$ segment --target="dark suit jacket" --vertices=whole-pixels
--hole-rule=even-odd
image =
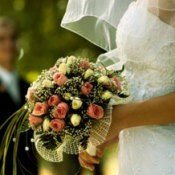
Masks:
[[[32,150],[33,145],[30,141],[30,139],[32,136],[32,131],[31,131],[26,134],[27,133],[22,133],[19,145],[17,160],[20,166],[18,166],[18,170],[17,175],[29,175],[29,174],[33,175],[37,175],[37,167],[36,160],[34,156],[34,154]],[[0,92],[0,125],[13,113],[21,107],[25,102],[25,96],[29,85],[24,80],[20,79],[19,81],[19,85],[21,98],[21,104],[17,105],[14,103],[10,96],[6,91],[2,92]],[[11,142],[11,144],[7,158],[7,162],[6,171],[5,175],[12,175],[12,169],[13,165],[12,161],[13,153],[13,142]],[[4,127],[0,134],[0,144],[6,128],[6,127]],[[25,147],[27,146],[29,147],[29,151],[27,152],[25,151]],[[24,169],[27,168],[28,172]],[[1,162],[0,163],[1,164],[2,164]]]

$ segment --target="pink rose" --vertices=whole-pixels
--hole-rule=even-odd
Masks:
[[[86,70],[89,68],[90,68],[90,64],[89,61],[85,60],[81,60],[83,61],[80,61],[80,67]]]
[[[64,85],[68,79],[63,73],[59,72],[57,73],[55,73],[53,77],[54,82],[58,84],[58,86],[64,86]]]
[[[113,78],[112,76],[112,79],[114,83],[117,87],[120,92],[121,90],[121,84],[118,78],[119,77],[114,76]]]
[[[57,66],[54,66],[49,69],[51,71],[55,71],[57,68]]]
[[[57,132],[62,131],[65,125],[65,124],[64,120],[58,119],[53,119],[50,123],[50,127],[53,131]]]
[[[81,90],[84,95],[88,95],[91,91],[93,87],[93,85],[88,82],[85,82],[83,86],[82,85]]]
[[[65,118],[67,113],[69,109],[69,107],[67,103],[63,102],[59,103],[55,109],[53,111],[53,116],[56,118],[60,118],[61,119]]]
[[[49,98],[48,102],[49,106],[53,106],[58,105],[61,101],[59,97],[60,96],[54,95],[53,95]]]
[[[92,118],[97,119],[97,120],[102,118],[104,115],[104,111],[102,107],[98,105],[94,104],[90,104],[92,105],[89,105],[87,112],[88,115]]]
[[[48,110],[48,104],[45,102],[36,102],[33,110],[32,114],[36,116],[40,116],[46,114]]]
[[[32,101],[34,100],[33,93],[33,91],[31,87],[30,88],[29,87],[27,91],[26,98],[27,100]]]
[[[31,115],[29,115],[29,123],[32,128],[34,128],[41,124],[42,124],[43,120],[42,118]]]

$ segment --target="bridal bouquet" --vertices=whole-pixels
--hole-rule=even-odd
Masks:
[[[108,70],[102,65],[90,62],[86,59],[85,59],[72,56],[58,59],[55,65],[48,70],[43,70],[37,80],[31,84],[26,96],[27,101],[25,105],[15,114],[12,117],[19,121],[21,117],[21,126],[20,131],[25,131],[31,128],[34,132],[34,140],[35,146],[38,152],[46,161],[59,162],[63,160],[63,153],[72,154],[77,154],[82,150],[86,149],[92,156],[96,152],[95,147],[104,142],[111,123],[111,115],[110,102],[112,99],[119,102],[119,101],[126,96],[122,93],[126,90],[126,83],[121,75],[121,71],[114,71]]]

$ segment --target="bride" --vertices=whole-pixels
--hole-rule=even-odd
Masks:
[[[101,152],[119,139],[119,175],[175,175],[175,0],[139,0],[135,1],[129,0],[69,0],[67,10],[62,22],[63,27],[77,33],[93,43],[107,51],[105,54],[99,56],[98,60],[107,66],[111,69],[121,69],[122,65],[125,65],[125,74],[128,80],[130,93],[133,98],[130,103],[116,106],[113,106],[113,120],[105,143],[99,146],[99,150],[97,152],[97,156],[91,156],[86,152],[82,152],[79,156],[80,163],[84,168],[94,169],[94,164],[98,163]]]

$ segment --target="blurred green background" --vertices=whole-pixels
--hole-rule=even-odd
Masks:
[[[18,24],[21,32],[21,38],[19,42],[20,47],[24,49],[24,55],[22,59],[18,63],[18,69],[20,73],[29,81],[33,81],[37,74],[39,72],[43,69],[52,66],[55,62],[57,58],[68,55],[76,55],[88,57],[95,61],[97,56],[104,51],[97,47],[75,34],[64,29],[60,27],[60,24],[66,8],[67,0],[0,0],[0,15],[8,16],[15,20]]]
[[[0,16],[7,16],[15,20],[17,23],[21,32],[21,37],[19,41],[19,47],[23,49],[24,55],[22,59],[17,62],[17,67],[19,74],[23,76],[28,82],[34,81],[42,69],[48,68],[52,66],[59,57],[63,57],[69,55],[73,55],[77,56],[88,57],[90,60],[95,61],[98,55],[104,52],[103,50],[97,47],[79,36],[64,29],[60,27],[60,24],[66,8],[67,0],[0,0]],[[117,154],[116,146],[115,146],[106,152],[102,161],[102,168],[105,175],[116,175],[117,167],[116,153]],[[84,171],[84,175],[93,175],[89,171]]]

